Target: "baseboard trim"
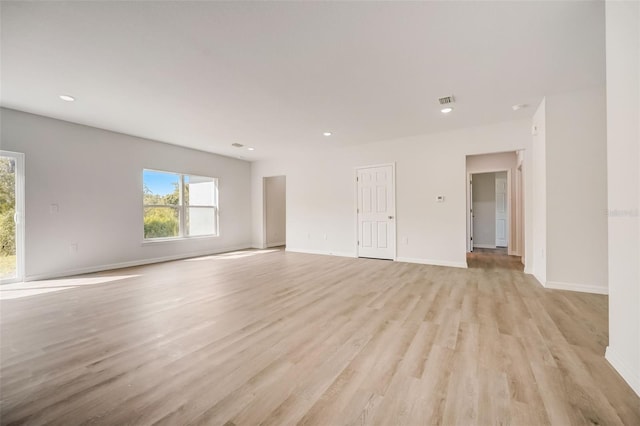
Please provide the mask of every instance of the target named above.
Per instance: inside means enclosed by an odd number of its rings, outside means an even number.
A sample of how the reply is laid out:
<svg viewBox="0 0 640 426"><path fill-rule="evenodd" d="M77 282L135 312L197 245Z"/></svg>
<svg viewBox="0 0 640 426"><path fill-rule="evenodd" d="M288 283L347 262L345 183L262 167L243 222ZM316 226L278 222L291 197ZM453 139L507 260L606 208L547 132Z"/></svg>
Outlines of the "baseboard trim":
<svg viewBox="0 0 640 426"><path fill-rule="evenodd" d="M194 252L190 252L176 255L122 262L87 267L67 270L58 272L30 275L25 278L25 282L33 281L66 277L83 274L107 271L111 270L145 265L170 261L217 254L251 248L247 243L242 245L232 246L211 250L203 250Z"/></svg>
<svg viewBox="0 0 640 426"><path fill-rule="evenodd" d="M474 248L495 249L498 247L496 245L484 244L474 244L473 247Z"/></svg>
<svg viewBox="0 0 640 426"><path fill-rule="evenodd" d="M608 294L608 288L605 287L587 284L573 283L568 283L553 281L547 281L543 286L550 289L574 291L597 294Z"/></svg>
<svg viewBox="0 0 640 426"><path fill-rule="evenodd" d="M640 371L635 371L621 360L622 359L616 351L611 346L607 346L605 354L605 358L620 375L629 385L638 396L640 396Z"/></svg>
<svg viewBox="0 0 640 426"><path fill-rule="evenodd" d="M290 252L307 254L326 255L336 256L343 257L349 257L353 258L357 257L355 253L344 252L328 251L320 250L306 249L292 248L286 247L285 251Z"/></svg>
<svg viewBox="0 0 640 426"><path fill-rule="evenodd" d="M398 257L396 261L410 263L423 264L435 266L440 266L462 268L468 268L467 262L459 262L438 260L418 258Z"/></svg>

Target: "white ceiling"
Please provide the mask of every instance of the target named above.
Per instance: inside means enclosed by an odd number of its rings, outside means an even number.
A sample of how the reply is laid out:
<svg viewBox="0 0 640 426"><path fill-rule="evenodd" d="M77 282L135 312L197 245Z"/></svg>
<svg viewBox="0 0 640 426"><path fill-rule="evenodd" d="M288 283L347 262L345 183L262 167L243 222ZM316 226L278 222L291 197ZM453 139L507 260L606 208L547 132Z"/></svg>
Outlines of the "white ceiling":
<svg viewBox="0 0 640 426"><path fill-rule="evenodd" d="M510 106L521 103L535 104L547 94L604 84L604 2L258 2L1 2L1 106L227 155L240 156L250 160L268 158L290 151L363 143L532 116L534 107L514 112ZM456 110L446 117L439 112L437 98L452 94L457 98ZM229 146L233 141L257 148L253 152ZM74 95L78 101L70 103L59 100L60 93ZM332 131L332 138L321 136L324 131Z"/></svg>

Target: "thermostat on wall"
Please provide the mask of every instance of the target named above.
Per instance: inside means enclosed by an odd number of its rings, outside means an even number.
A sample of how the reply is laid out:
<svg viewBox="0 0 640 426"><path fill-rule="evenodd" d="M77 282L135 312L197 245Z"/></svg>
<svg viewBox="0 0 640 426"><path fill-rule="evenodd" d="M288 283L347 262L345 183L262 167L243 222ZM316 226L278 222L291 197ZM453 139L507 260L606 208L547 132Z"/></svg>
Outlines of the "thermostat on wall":
<svg viewBox="0 0 640 426"><path fill-rule="evenodd" d="M443 195L438 195L436 199L438 203L444 202L445 198Z"/></svg>

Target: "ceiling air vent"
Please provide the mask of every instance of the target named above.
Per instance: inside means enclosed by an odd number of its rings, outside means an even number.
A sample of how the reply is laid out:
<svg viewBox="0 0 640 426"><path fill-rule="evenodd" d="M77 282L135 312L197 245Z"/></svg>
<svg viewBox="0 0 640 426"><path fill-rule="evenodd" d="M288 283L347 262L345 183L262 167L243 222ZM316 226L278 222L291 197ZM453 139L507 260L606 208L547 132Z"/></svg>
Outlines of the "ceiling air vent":
<svg viewBox="0 0 640 426"><path fill-rule="evenodd" d="M245 145L238 143L233 143L231 144L233 147L240 148L244 146Z"/></svg>
<svg viewBox="0 0 640 426"><path fill-rule="evenodd" d="M439 98L439 101L440 105L446 105L451 104L455 102L453 95L450 96Z"/></svg>

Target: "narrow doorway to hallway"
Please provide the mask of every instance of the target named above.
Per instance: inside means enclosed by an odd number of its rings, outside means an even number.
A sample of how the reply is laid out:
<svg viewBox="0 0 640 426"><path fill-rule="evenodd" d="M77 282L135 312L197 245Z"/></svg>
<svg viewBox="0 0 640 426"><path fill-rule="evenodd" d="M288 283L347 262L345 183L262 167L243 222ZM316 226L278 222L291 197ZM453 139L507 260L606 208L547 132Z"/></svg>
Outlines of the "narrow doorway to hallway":
<svg viewBox="0 0 640 426"><path fill-rule="evenodd" d="M501 268L523 270L522 258L524 250L523 189L522 171L524 155L522 151L514 151L499 153L466 156L467 195L467 265L472 268Z"/></svg>
<svg viewBox="0 0 640 426"><path fill-rule="evenodd" d="M507 171L498 172L471 174L471 207L472 231L471 240L473 244L472 249L482 248L489 249L508 248L509 230L510 224L507 187Z"/></svg>
<svg viewBox="0 0 640 426"><path fill-rule="evenodd" d="M264 222L265 224L264 233L265 248L276 247L284 247L286 243L286 176L273 176L263 178L264 192Z"/></svg>

